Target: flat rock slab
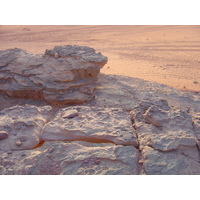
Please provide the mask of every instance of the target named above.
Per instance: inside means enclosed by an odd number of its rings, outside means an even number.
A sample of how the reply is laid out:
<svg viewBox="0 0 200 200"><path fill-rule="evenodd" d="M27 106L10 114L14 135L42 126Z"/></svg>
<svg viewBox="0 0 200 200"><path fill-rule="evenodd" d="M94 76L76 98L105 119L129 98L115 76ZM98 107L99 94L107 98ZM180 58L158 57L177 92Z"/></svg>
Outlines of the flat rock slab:
<svg viewBox="0 0 200 200"><path fill-rule="evenodd" d="M11 154L2 153L0 159L0 174L23 175L94 175L98 174L107 175L119 175L138 174L137 159L138 161L138 150L131 146L125 146L110 144L95 144L84 142L46 142L43 146L33 150L16 151Z"/></svg>
<svg viewBox="0 0 200 200"><path fill-rule="evenodd" d="M108 75L100 73L98 77L97 83L100 85L96 87L95 97L89 103L90 106L105 107L119 107L130 111L140 102L144 99L155 99L159 98L167 100L170 106L178 107L179 109L190 110L190 112L200 112L200 95L195 92L184 92L165 85L154 82L146 81L141 79L124 76L118 75Z"/></svg>
<svg viewBox="0 0 200 200"><path fill-rule="evenodd" d="M0 111L0 137L1 135L0 144L0 150L7 151L13 151L18 150L31 149L37 146L40 142L40 140L39 135L44 125L48 121L51 114L52 107L51 106L47 106L39 107L28 105L24 105L26 106L16 106L9 108L3 109L5 110Z"/></svg>
<svg viewBox="0 0 200 200"><path fill-rule="evenodd" d="M96 86L97 77L101 69L107 62L108 58L98 53L92 48L84 46L70 45L64 46L57 46L50 50L46 50L45 54L31 54L23 50L15 48L16 49L9 49L4 51L0 51L0 91L12 97L43 99L52 104L56 105L74 103L81 103L89 101L94 95L94 90Z"/></svg>
<svg viewBox="0 0 200 200"><path fill-rule="evenodd" d="M48 124L46 124L40 136L41 140L45 141L72 140L81 140L93 142L110 142L115 144L126 145L132 145L136 147L138 146L135 130L133 129L130 117L126 112L119 108L103 108L83 106L71 106L73 107L62 108L58 113Z"/></svg>
<svg viewBox="0 0 200 200"><path fill-rule="evenodd" d="M180 151L163 152L156 150L150 147L146 147L143 151L143 159L144 164L143 165L144 169L144 173L148 175L200 175L200 163L198 159L198 161L185 154L178 152Z"/></svg>

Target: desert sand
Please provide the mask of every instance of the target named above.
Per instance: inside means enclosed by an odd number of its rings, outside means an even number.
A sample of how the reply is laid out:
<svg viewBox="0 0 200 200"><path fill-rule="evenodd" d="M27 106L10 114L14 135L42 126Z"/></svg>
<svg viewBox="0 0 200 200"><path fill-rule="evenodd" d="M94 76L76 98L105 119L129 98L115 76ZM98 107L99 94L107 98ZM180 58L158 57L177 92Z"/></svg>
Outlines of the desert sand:
<svg viewBox="0 0 200 200"><path fill-rule="evenodd" d="M10 26L0 25L0 50L3 50L16 47L19 48L24 49L32 53L44 53L45 49L50 49L57 45L85 45L93 48L109 58L108 62L100 72L107 74L123 75L155 82L167 85L183 91L200 91L200 57L199 53L200 49L200 26L136 26L132 25L112 26L78 25L70 26L68 25L40 26L20 25Z"/></svg>

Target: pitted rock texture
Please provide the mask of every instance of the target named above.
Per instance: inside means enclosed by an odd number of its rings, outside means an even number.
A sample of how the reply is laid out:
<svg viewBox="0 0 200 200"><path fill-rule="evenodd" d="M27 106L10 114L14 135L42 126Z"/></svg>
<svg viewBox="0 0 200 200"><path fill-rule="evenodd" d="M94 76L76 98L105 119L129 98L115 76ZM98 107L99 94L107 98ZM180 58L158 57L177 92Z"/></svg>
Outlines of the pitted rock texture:
<svg viewBox="0 0 200 200"><path fill-rule="evenodd" d="M25 150L19 148L22 141L15 141L10 149L10 147L0 151L0 173L3 174L148 174L200 174L200 94L193 92L182 92L172 88L160 84L123 76L99 74L98 78L95 98L81 106L58 106L52 105L52 114L45 115L38 114L37 117L44 119L44 123L38 123L37 136L42 143L42 136L60 140L67 139L77 141L59 141L45 142L40 148ZM10 111L10 106L19 105L32 104L38 109L42 108L37 106L41 106L48 105L47 101L18 98L14 98L1 94L0 97L1 102L0 107L1 112L7 108L6 112ZM0 130L0 143L9 139L10 135L9 129L4 128ZM138 146L125 142L129 140L131 131ZM12 115L5 115L0 119L8 122ZM101 138L94 135L101 131ZM24 114L21 109L19 116ZM122 152L119 157L119 152L118 147ZM56 53L55 57L60 58ZM102 113L97 117L98 112ZM50 131L48 135L48 125ZM76 140L83 140L88 142L85 142Z"/></svg>
<svg viewBox="0 0 200 200"><path fill-rule="evenodd" d="M130 117L126 112L119 108L103 108L83 106L71 106L73 107L64 108L60 110L53 120L46 124L40 136L42 141L73 140L81 140L95 142L111 142L116 144L127 145L132 145L137 147L138 145L136 134L134 129L133 129Z"/></svg>
<svg viewBox="0 0 200 200"><path fill-rule="evenodd" d="M161 99L156 101L145 99L136 106L130 113L132 117L133 125L137 133L139 144L139 148L142 154L140 162L143 163L143 174L200 174L200 156L198 146L197 147L198 142L193 125L193 116L186 111L175 108L171 108L166 101Z"/></svg>
<svg viewBox="0 0 200 200"><path fill-rule="evenodd" d="M49 106L39 107L27 105L25 106L16 106L9 108L0 111L0 150L5 151L11 151L20 150L31 149L35 147L40 143L40 139L39 136L41 132L42 128L48 121L51 114L51 112L52 108Z"/></svg>
<svg viewBox="0 0 200 200"><path fill-rule="evenodd" d="M151 146L155 149L163 151L175 150L181 146L195 147L197 143L196 137L194 131L192 124L192 116L185 111L178 109L173 109L169 107L167 101L163 100L159 100L155 102L148 100L144 100L135 107L133 111L131 111L132 121L134 122L134 126L138 134L138 137L140 141L140 149L147 145Z"/></svg>
<svg viewBox="0 0 200 200"><path fill-rule="evenodd" d="M186 154L179 152L181 151L176 151L164 152L156 150L150 147L146 147L143 151L143 157L144 173L148 175L199 175L200 173L200 162L196 160L195 160Z"/></svg>
<svg viewBox="0 0 200 200"><path fill-rule="evenodd" d="M96 53L94 49L86 46L74 46L69 45L65 46L57 46L51 50L46 50L45 54L32 54L20 49L13 49L2 51L0 51L0 91L6 93L8 96L26 98L43 99L52 104L82 103L90 100L94 95L94 90L97 85L96 81L101 68L107 63L107 58L100 53Z"/></svg>
<svg viewBox="0 0 200 200"><path fill-rule="evenodd" d="M0 174L28 175L95 175L99 174L106 175L119 175L138 174L137 162L138 158L138 150L131 146L125 146L110 144L95 144L84 142L46 142L44 145L36 149L32 150L16 151L11 154L2 153L0 159Z"/></svg>

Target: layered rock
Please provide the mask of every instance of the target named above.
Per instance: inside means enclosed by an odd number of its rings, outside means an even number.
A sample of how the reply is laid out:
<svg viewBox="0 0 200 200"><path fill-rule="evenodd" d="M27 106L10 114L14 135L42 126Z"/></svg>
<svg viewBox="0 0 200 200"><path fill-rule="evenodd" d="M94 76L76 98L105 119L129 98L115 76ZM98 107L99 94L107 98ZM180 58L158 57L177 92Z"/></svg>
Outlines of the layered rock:
<svg viewBox="0 0 200 200"><path fill-rule="evenodd" d="M101 68L107 63L107 58L100 53L96 53L94 49L86 46L74 46L68 45L66 46L57 46L50 50L46 50L45 54L32 54L20 49L13 49L2 51L0 51L0 91L5 93L9 96L14 97L30 98L39 99L43 99L52 104L84 103L93 97L94 93L93 93L96 86L97 77Z"/></svg>
<svg viewBox="0 0 200 200"><path fill-rule="evenodd" d="M51 115L51 110L53 109L49 106L38 107L34 106L27 105L25 106L16 106L9 108L0 111L0 150L11 152L17 150L33 149L35 147L39 144L41 140L40 140L39 136L43 127L48 121Z"/></svg>
<svg viewBox="0 0 200 200"><path fill-rule="evenodd" d="M1 104L0 120L2 124L0 130L0 174L148 174L200 174L200 95L197 93L179 91L164 85L133 78L121 76L99 74L95 96L91 101L81 106L59 107L53 106L35 107L46 105L46 101L17 98L13 98L5 96L0 96ZM33 145L27 148L24 136L27 136ZM30 108L35 111L33 115L26 115ZM39 120L36 126L30 127L31 123ZM46 141L40 148L32 149L39 146L44 139ZM15 126L12 120L16 121L20 125ZM16 104L20 104L24 106L10 107ZM37 105L35 106L25 105L26 103ZM16 116L20 119L13 119L12 116ZM19 140L15 140L19 134ZM66 140L60 142L54 140ZM50 114L52 108L54 113ZM59 58L57 54L53 56ZM7 109L3 108L11 107Z"/></svg>
<svg viewBox="0 0 200 200"><path fill-rule="evenodd" d="M61 109L53 119L47 124L45 126L40 136L42 141L47 141L70 140L81 140L95 142L111 142L116 144L127 145L132 145L136 147L138 146L138 144L135 131L132 126L130 116L120 108L103 108L83 106L74 106L70 107Z"/></svg>
<svg viewBox="0 0 200 200"><path fill-rule="evenodd" d="M11 154L2 153L0 159L0 174L32 175L93 175L98 174L117 175L138 174L138 169L137 165L138 157L138 150L131 146L126 146L107 144L95 144L84 142L46 142L43 146L33 150L16 151Z"/></svg>

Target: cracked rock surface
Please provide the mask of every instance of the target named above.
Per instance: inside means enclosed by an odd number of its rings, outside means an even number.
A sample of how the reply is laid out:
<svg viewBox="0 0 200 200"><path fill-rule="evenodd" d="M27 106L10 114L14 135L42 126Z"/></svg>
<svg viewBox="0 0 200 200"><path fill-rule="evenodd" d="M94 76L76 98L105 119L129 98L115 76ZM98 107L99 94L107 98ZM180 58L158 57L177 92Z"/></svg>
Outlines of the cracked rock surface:
<svg viewBox="0 0 200 200"><path fill-rule="evenodd" d="M200 174L200 163L199 150L197 145L198 141L194 129L192 121L192 115L187 112L183 110L170 108L167 103L167 101L159 100L155 102L147 99L141 102L131 111L132 121L134 122L133 126L134 126L137 133L139 144L139 148L142 154L141 162L143 163L143 173L148 174Z"/></svg>
<svg viewBox="0 0 200 200"><path fill-rule="evenodd" d="M14 97L28 98L39 99L43 99L52 104L82 103L90 100L93 96L94 90L96 86L97 77L101 69L107 62L107 58L100 53L96 53L94 49L86 46L68 45L66 46L57 46L50 50L46 50L45 54L31 54L23 50L15 48L3 51L0 51L0 91L5 93L9 96Z"/></svg>
<svg viewBox="0 0 200 200"><path fill-rule="evenodd" d="M0 174L7 174L30 175L40 174L43 175L92 175L97 174L114 175L138 174L137 162L138 156L138 150L131 146L125 146L110 144L95 144L84 142L46 142L44 145L36 149L32 150L16 151L11 154L2 153L0 159Z"/></svg>
<svg viewBox="0 0 200 200"><path fill-rule="evenodd" d="M4 109L5 110L0 111L0 150L10 152L17 150L20 150L31 149L35 147L40 143L40 139L39 136L43 127L50 117L52 108L49 106L38 107L29 105L25 105L27 106L16 106Z"/></svg>
<svg viewBox="0 0 200 200"><path fill-rule="evenodd" d="M175 151L164 152L162 151L156 150L150 147L146 146L143 150L143 159L144 165L143 163L144 170L143 174L144 173L148 175L199 175L200 173L200 163L192 158L187 154L177 150ZM195 151L194 148L193 151Z"/></svg>
<svg viewBox="0 0 200 200"><path fill-rule="evenodd" d="M183 92L164 85L139 79L122 76L99 74L99 70L107 62L107 58L96 52L91 47L69 46L57 47L51 50L47 50L44 55L33 55L19 49L0 51L0 91L0 118L0 174L104 174L171 175L175 174L180 175L184 174L191 175L200 174L200 94L195 92Z"/></svg>
<svg viewBox="0 0 200 200"><path fill-rule="evenodd" d="M138 146L138 144L136 136L135 131L132 126L131 120L129 115L120 108L103 108L83 106L71 106L73 107L64 108L59 111L55 118L51 120L48 124L46 124L40 136L43 141L70 140L81 140L97 142L111 142L120 145L132 145L136 147Z"/></svg>

